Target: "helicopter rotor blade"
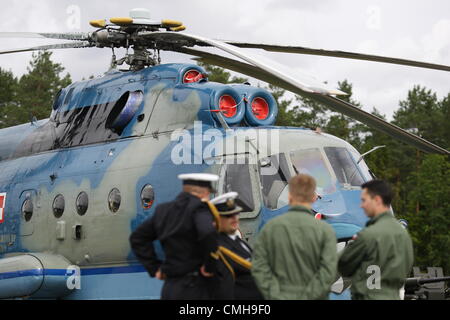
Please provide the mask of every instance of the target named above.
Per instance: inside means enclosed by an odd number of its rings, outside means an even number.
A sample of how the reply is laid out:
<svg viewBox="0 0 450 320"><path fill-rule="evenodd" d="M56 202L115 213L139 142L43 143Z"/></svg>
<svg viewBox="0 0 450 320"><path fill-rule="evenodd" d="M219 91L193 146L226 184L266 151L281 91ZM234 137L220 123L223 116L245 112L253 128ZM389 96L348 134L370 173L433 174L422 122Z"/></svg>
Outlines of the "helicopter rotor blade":
<svg viewBox="0 0 450 320"><path fill-rule="evenodd" d="M200 43L206 44L222 50L246 62L244 63L231 59L220 57L224 61L233 62L239 66L235 71L243 73L244 69L254 74L254 77L266 81L260 77L268 78L270 83L278 83L279 86L293 92L310 98L316 101L321 102L334 110L390 135L395 138L414 146L426 152L436 153L450 155L449 151L388 122L360 109L345 101L331 96L334 93L322 86L317 87L306 84L285 73L275 69L272 64L268 64L259 58L253 57L234 46L219 41L206 38L195 35L187 34L164 32L143 32L142 35L147 36L152 40L156 42L160 41L172 47L172 52L178 46L179 49L186 44L190 46Z"/></svg>
<svg viewBox="0 0 450 320"><path fill-rule="evenodd" d="M85 41L90 40L90 35L87 33L44 33L24 32L0 32L0 38L32 38L55 39L66 40Z"/></svg>
<svg viewBox="0 0 450 320"><path fill-rule="evenodd" d="M23 52L31 51L48 50L59 49L78 48L82 48L93 47L93 45L88 42L74 42L70 43L64 43L60 44L44 45L25 48L12 49L0 51L0 54L5 54Z"/></svg>
<svg viewBox="0 0 450 320"><path fill-rule="evenodd" d="M282 78L272 74L267 71L255 66L226 57L217 55L202 51L189 48L180 48L175 51L199 57L197 60L221 67L240 73L245 74L252 77L275 85L292 92L322 103L334 110L361 122L377 130L385 133L396 139L413 146L425 152L449 155L449 151L434 144L401 128L365 111L362 110L345 101L331 96L318 93L307 92L298 87L293 85Z"/></svg>
<svg viewBox="0 0 450 320"><path fill-rule="evenodd" d="M307 92L312 92L330 95L348 95L344 92L327 85L308 75L302 74L299 71L294 74L284 66L272 60L258 56L257 58L245 52L236 47L219 41L185 33L163 32L155 32L143 31L138 34L138 36L145 38L160 47L164 50L164 45L170 50L177 47L186 46L202 45L206 44L222 50L234 56L284 79L292 85L296 86ZM283 72L278 71L283 69Z"/></svg>
<svg viewBox="0 0 450 320"><path fill-rule="evenodd" d="M450 72L450 66L431 63L411 60L398 58L366 54L334 50L317 49L298 46L289 46L265 44L250 43L230 41L222 41L228 44L243 48L250 48L261 49L273 52L290 53L314 55L352 59L386 63L410 66L445 71Z"/></svg>

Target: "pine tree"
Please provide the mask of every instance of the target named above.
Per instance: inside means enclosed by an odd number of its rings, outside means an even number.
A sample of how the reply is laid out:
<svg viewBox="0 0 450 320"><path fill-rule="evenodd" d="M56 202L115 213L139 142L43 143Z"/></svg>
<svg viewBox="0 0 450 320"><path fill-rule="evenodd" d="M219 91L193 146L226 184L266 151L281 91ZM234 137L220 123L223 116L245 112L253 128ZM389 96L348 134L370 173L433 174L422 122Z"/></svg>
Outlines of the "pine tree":
<svg viewBox="0 0 450 320"><path fill-rule="evenodd" d="M409 229L413 240L417 265L421 267L434 266L438 266L443 267L447 276L450 269L450 201L449 197L450 191L450 164L446 156L431 154L427 154L424 158L417 171L414 171L409 178L410 185L414 186L410 191L406 204L407 212L405 216L409 222Z"/></svg>
<svg viewBox="0 0 450 320"><path fill-rule="evenodd" d="M12 126L28 122L33 117L40 119L48 118L50 114L54 99L59 90L65 87L71 83L71 79L69 73L62 77L61 74L65 69L58 63L54 63L51 59L52 52L41 51L32 55L32 60L27 69L28 72L22 76L15 87L13 96L14 100L7 107L3 116L8 121L4 121L5 126Z"/></svg>
<svg viewBox="0 0 450 320"><path fill-rule="evenodd" d="M17 78L13 75L11 71L7 71L0 68L0 128L7 127L11 125L11 119L10 114L11 110L17 107L16 98L17 88L18 82Z"/></svg>
<svg viewBox="0 0 450 320"><path fill-rule="evenodd" d="M436 94L430 90L420 86L414 86L414 88L408 92L407 100L400 101L400 107L394 114L394 123L399 126L410 130L427 140L445 148L449 146L449 141L445 139L444 130L448 130L448 118L445 118L445 102L439 103Z"/></svg>

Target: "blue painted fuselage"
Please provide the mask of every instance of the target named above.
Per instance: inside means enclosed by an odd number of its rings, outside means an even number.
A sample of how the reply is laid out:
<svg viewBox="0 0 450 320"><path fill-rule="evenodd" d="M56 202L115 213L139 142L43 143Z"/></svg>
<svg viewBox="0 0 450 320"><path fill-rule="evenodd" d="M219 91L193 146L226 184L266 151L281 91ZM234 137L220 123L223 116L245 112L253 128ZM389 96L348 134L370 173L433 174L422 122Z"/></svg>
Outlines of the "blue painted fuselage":
<svg viewBox="0 0 450 320"><path fill-rule="evenodd" d="M4 196L3 215L0 224L0 259L23 253L44 252L63 256L72 264L81 268L81 286L65 297L71 299L154 299L159 297L162 282L150 277L131 252L128 240L130 234L139 224L152 215L157 204L173 200L181 188L177 174L192 172L211 172L220 174L223 163L210 164L205 159L205 150L213 144L222 146L211 151L210 156L220 158L235 154L221 151L226 141L252 130L259 132L278 132L281 140L288 135L313 142L316 138L311 131L299 128L267 127L265 123L258 127L249 127L242 111L242 120L230 130L223 129L215 112L223 95L235 90L238 97L245 97L247 88L243 85L234 87L206 81L183 83L182 78L185 72L192 69L205 73L196 65L168 64L133 72L110 72L101 78L75 83L63 89L56 99L49 119L0 130L0 195ZM330 168L330 176L336 185L335 190L324 195L313 207L320 212L341 214L325 220L334 227L338 239L349 238L363 227L367 220L359 205L359 192L357 188L343 188ZM250 188L255 204L247 218L242 219L248 237L252 242L257 233L269 219L286 211L287 205L269 208L260 187L261 183L259 174L255 173ZM16 272L0 273L0 282L13 284L15 278L35 277L35 270L20 269ZM341 139L323 134L317 148L321 150L329 141L331 146L353 148ZM300 150L301 144L292 141L283 143L280 153L289 154L289 150ZM150 185L155 195L150 204L142 199L143 189ZM66 269L44 269L48 276L59 277L67 276ZM113 188L120 191L120 202L118 208L114 209L110 198ZM64 199L63 213L56 203L56 198L61 195ZM215 140L205 139L205 132L214 129ZM260 154L247 150L257 158L254 172L258 172ZM79 203L81 192L87 193L88 203ZM201 121L200 134L194 126L194 121ZM174 160L174 156L191 161L180 163ZM244 98L240 103L247 113L251 106L244 105ZM185 136L174 134L184 129ZM81 214L80 208L86 205L86 212ZM368 176L362 171L363 180L369 180Z"/></svg>

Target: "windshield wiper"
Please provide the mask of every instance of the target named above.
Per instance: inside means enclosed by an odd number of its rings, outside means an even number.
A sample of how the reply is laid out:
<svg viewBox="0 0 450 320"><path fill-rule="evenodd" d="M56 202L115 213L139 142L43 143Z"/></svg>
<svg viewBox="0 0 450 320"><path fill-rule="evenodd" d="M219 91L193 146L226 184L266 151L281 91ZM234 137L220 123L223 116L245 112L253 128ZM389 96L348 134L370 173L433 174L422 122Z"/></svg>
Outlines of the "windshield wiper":
<svg viewBox="0 0 450 320"><path fill-rule="evenodd" d="M353 177L356 173L357 172L358 164L363 160L365 156L381 148L386 147L385 145L380 145L375 147L361 155L357 162L355 167L351 176L348 180L351 186L351 182Z"/></svg>
<svg viewBox="0 0 450 320"><path fill-rule="evenodd" d="M361 161L362 161L364 157L370 153L371 153L376 150L387 146L383 145L379 145L381 146L377 146L368 151L361 155L357 162L358 165Z"/></svg>

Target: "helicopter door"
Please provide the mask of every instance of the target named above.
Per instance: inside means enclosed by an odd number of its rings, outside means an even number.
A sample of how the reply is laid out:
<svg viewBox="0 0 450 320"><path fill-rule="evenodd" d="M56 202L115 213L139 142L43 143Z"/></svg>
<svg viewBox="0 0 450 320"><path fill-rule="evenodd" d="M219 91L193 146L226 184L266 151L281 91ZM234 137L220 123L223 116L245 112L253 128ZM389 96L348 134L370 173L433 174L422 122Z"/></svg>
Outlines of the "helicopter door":
<svg viewBox="0 0 450 320"><path fill-rule="evenodd" d="M262 200L260 190L261 190L258 177L258 170L254 161L251 161L253 155L249 154L228 155L222 158L219 174L220 178L217 188L218 194L234 191L238 193L236 204L244 209L240 214L240 230L243 238L251 242L256 234L259 225L261 205Z"/></svg>

